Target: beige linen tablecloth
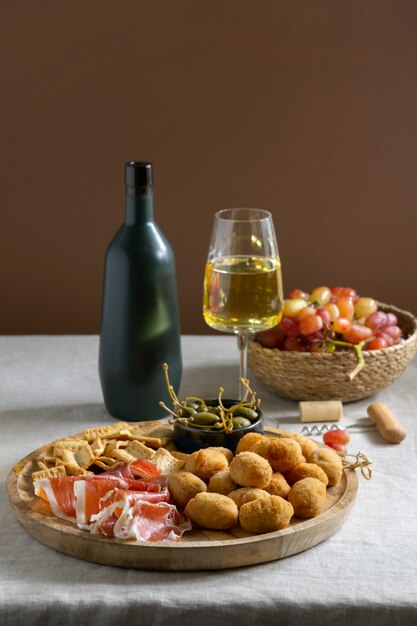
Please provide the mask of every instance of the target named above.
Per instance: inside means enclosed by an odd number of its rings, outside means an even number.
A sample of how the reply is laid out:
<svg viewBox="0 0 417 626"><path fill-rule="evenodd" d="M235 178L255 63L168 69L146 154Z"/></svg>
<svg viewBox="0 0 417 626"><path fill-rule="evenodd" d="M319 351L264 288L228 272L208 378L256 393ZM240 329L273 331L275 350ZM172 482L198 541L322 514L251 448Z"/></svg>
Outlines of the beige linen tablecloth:
<svg viewBox="0 0 417 626"><path fill-rule="evenodd" d="M78 431L86 427L113 423L103 405L97 370L98 338L94 336L34 337L0 337L0 464L1 486L0 535L0 624L9 626L65 624L110 626L116 624L203 624L221 626L265 623L300 626L349 625L356 626L417 625L417 473L416 445L417 423L417 362L413 363L398 381L375 397L345 406L345 424L366 415L366 406L375 398L387 404L408 430L407 439L399 445L386 444L377 433L355 433L349 449L365 451L374 462L374 475L369 483L361 478L356 505L340 531L318 546L292 557L261 565L231 570L175 573L128 570L87 563L55 552L32 539L13 518L8 505L5 485L7 474L15 462L46 442ZM234 337L224 336L185 336L183 340L184 371L181 395L193 393L209 396L215 394L219 385L225 386L225 397L237 394L237 350ZM299 430L297 403L273 396L253 380L270 425L277 419L286 427Z"/></svg>

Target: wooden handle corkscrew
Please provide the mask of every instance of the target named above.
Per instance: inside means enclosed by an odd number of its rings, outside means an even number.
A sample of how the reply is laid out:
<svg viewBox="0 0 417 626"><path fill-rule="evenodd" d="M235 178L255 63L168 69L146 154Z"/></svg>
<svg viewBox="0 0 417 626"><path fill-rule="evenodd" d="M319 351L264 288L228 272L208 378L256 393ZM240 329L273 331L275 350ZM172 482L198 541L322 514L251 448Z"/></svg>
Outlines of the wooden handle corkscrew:
<svg viewBox="0 0 417 626"><path fill-rule="evenodd" d="M406 436L406 431L394 416L387 406L378 402L374 402L368 407L367 411L370 418L374 423L378 431L386 441L397 444L403 441Z"/></svg>

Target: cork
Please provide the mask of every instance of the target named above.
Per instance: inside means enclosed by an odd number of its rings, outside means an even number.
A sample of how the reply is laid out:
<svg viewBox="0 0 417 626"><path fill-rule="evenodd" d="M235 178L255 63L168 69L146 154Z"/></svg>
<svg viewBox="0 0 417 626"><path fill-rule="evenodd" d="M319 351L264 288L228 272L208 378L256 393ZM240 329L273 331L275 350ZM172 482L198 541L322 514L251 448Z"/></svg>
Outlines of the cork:
<svg viewBox="0 0 417 626"><path fill-rule="evenodd" d="M303 401L299 403L299 410L301 422L337 422L341 420L343 416L343 406L341 401Z"/></svg>

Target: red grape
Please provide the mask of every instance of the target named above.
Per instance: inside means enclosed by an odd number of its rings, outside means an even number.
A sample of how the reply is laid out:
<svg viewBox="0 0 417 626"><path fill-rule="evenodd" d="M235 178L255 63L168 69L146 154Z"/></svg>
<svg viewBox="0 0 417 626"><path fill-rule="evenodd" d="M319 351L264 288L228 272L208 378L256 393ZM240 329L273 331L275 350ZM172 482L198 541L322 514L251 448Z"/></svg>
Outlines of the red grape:
<svg viewBox="0 0 417 626"><path fill-rule="evenodd" d="M382 331L377 333L376 337L379 338L383 338L386 342L388 347L394 345L394 341L393 337L389 334L385 332L385 330Z"/></svg>
<svg viewBox="0 0 417 626"><path fill-rule="evenodd" d="M308 302L300 297L296 299L288 300L284 300L283 313L284 316L292 318L297 316L301 310L307 306Z"/></svg>
<svg viewBox="0 0 417 626"><path fill-rule="evenodd" d="M313 333L309 334L304 337L304 341L308 344L320 342L324 340L325 336L325 334L322 330L315 333Z"/></svg>
<svg viewBox="0 0 417 626"><path fill-rule="evenodd" d="M325 308L319 307L316 312L322 319L325 324L327 324L331 322L331 316L330 314Z"/></svg>
<svg viewBox="0 0 417 626"><path fill-rule="evenodd" d="M350 440L350 436L346 429L341 430L335 429L327 432L323 435L323 440L326 444L333 443L337 443L343 445L348 444Z"/></svg>
<svg viewBox="0 0 417 626"><path fill-rule="evenodd" d="M385 312L378 310L368 316L365 321L365 325L372 329L372 330L376 330L386 325L387 323L387 316Z"/></svg>
<svg viewBox="0 0 417 626"><path fill-rule="evenodd" d="M278 348L281 346L285 336L283 331L279 326L262 332L258 334L258 338L261 345L267 348Z"/></svg>
<svg viewBox="0 0 417 626"><path fill-rule="evenodd" d="M283 349L286 351L295 351L302 352L306 350L304 343L295 337L288 337L284 340L283 345Z"/></svg>
<svg viewBox="0 0 417 626"><path fill-rule="evenodd" d="M340 316L340 312L336 304L337 303L330 303L326 304L323 308L329 313L331 321L332 321Z"/></svg>
<svg viewBox="0 0 417 626"><path fill-rule="evenodd" d="M367 351L368 350L374 350L386 348L388 345L385 339L381 337L376 337L370 341L366 346Z"/></svg>
<svg viewBox="0 0 417 626"><path fill-rule="evenodd" d="M330 447L339 452L345 453L346 451L346 447L341 444L334 442L330 442L325 444Z"/></svg>
<svg viewBox="0 0 417 626"><path fill-rule="evenodd" d="M291 337L297 337L300 333L298 325L294 320L288 317L283 317L279 325L280 328L286 336Z"/></svg>
<svg viewBox="0 0 417 626"><path fill-rule="evenodd" d="M325 286L321 286L323 287L318 287L314 289L311 293L310 298L311 302L317 302L321 306L322 306L330 302L331 298L331 292L329 288Z"/></svg>
<svg viewBox="0 0 417 626"><path fill-rule="evenodd" d="M366 318L373 313L377 311L377 303L374 299L367 297L361 297L355 302L354 309L355 317L359 319L362 318Z"/></svg>
<svg viewBox="0 0 417 626"><path fill-rule="evenodd" d="M349 320L352 320L354 316L354 306L352 301L348 298L339 298L336 303L340 313L340 316Z"/></svg>
<svg viewBox="0 0 417 626"><path fill-rule="evenodd" d="M398 324L398 320L397 316L393 313L387 313L386 316L386 325L389 326L393 326Z"/></svg>
<svg viewBox="0 0 417 626"><path fill-rule="evenodd" d="M318 315L311 315L299 321L299 326L300 330L303 335L308 335L320 331L323 326L323 319Z"/></svg>
<svg viewBox="0 0 417 626"><path fill-rule="evenodd" d="M340 317L335 319L332 323L332 328L334 332L343 334L344 333L350 330L352 326L351 321L343 317Z"/></svg>
<svg viewBox="0 0 417 626"><path fill-rule="evenodd" d="M347 342L354 343L359 343L362 341L369 339L372 335L372 330L365 326L357 324L353 324L350 330L346 331L344 334L344 338Z"/></svg>
<svg viewBox="0 0 417 626"><path fill-rule="evenodd" d="M294 289L290 292L289 297L291 299L300 299L309 300L310 297L309 294L299 289Z"/></svg>
<svg viewBox="0 0 417 626"><path fill-rule="evenodd" d="M336 296L338 298L348 298L354 300L357 296L357 294L355 290L351 288L347 287L335 287L331 289L332 294Z"/></svg>
<svg viewBox="0 0 417 626"><path fill-rule="evenodd" d="M298 322L307 317L316 313L316 309L312 306L306 306L306 307L302 309L299 313L296 318Z"/></svg>
<svg viewBox="0 0 417 626"><path fill-rule="evenodd" d="M383 328L383 332L390 335L394 340L399 338L400 337L402 333L401 329L397 326L396 325L394 326L386 326Z"/></svg>

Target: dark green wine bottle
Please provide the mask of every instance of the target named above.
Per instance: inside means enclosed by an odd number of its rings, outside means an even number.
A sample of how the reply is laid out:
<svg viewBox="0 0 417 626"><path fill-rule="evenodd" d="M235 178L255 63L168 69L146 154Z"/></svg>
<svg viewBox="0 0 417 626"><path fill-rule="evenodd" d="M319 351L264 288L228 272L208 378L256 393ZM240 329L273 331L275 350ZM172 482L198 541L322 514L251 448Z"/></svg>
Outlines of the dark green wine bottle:
<svg viewBox="0 0 417 626"><path fill-rule="evenodd" d="M146 162L128 162L125 167L126 199L125 221L110 243L106 253L99 354L99 372L105 404L110 414L117 419L133 421L156 419L167 414L159 405L160 400L170 404L162 364L168 362L170 381L177 393L182 373L182 366L174 255L168 242L155 223L153 214L152 165Z"/></svg>

